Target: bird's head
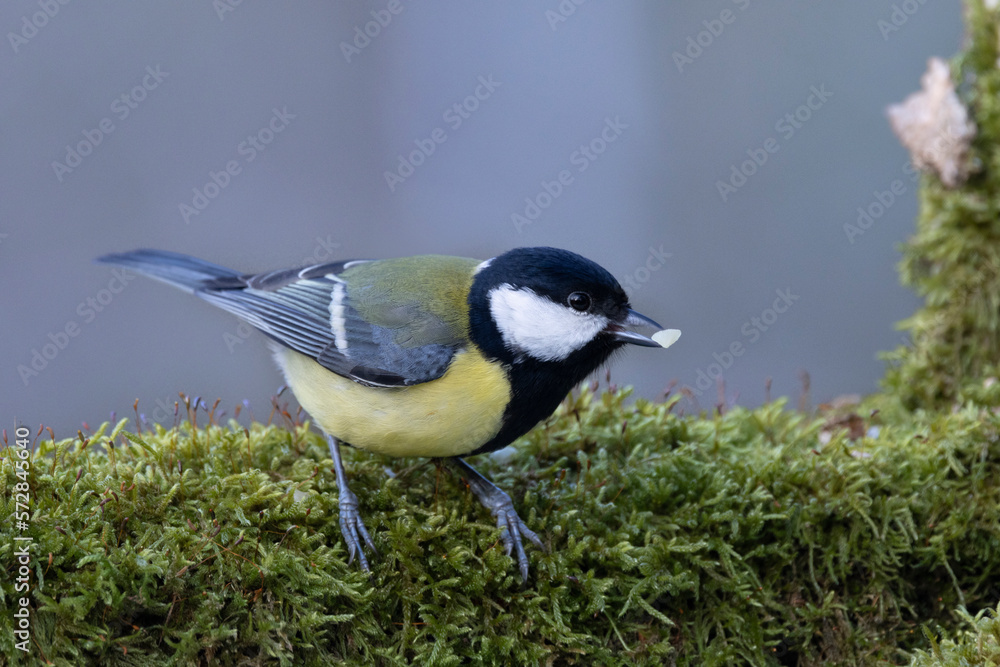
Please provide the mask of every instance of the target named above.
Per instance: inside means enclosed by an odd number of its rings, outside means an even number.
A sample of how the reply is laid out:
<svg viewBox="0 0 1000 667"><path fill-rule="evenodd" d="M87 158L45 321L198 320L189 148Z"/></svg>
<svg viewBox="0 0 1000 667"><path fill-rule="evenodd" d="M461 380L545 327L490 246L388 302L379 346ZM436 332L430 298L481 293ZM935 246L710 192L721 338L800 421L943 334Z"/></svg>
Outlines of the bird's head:
<svg viewBox="0 0 1000 667"><path fill-rule="evenodd" d="M595 369L612 353L626 344L660 347L659 343L634 331L636 327L660 327L656 322L632 310L627 296L618 281L601 266L573 252L547 247L514 249L484 262L478 267L469 296L471 339L489 356L510 364L526 361L564 363L587 367L586 374Z"/></svg>

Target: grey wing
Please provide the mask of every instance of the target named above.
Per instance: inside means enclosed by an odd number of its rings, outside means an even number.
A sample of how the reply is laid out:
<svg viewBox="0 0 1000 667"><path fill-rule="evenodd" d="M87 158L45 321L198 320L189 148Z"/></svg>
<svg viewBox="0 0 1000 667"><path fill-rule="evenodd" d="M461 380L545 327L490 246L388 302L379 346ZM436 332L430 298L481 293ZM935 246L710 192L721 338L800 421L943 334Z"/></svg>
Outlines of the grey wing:
<svg viewBox="0 0 1000 667"><path fill-rule="evenodd" d="M331 263L239 277L226 277L208 282L196 292L203 299L240 317L277 342L314 359L323 366L337 374L370 386L394 387L414 385L435 379L443 375L461 344L459 340L419 345L400 345L407 337L399 327L392 329L367 322L350 303L345 284L338 275L357 261ZM419 313L426 326L427 313Z"/></svg>

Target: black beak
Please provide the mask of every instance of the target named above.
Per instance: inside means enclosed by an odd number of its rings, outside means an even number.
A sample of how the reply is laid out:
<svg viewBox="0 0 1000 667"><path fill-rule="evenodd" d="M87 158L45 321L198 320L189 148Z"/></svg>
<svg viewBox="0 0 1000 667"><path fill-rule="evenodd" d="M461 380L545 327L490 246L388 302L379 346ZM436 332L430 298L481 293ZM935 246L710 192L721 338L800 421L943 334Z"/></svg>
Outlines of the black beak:
<svg viewBox="0 0 1000 667"><path fill-rule="evenodd" d="M609 325L607 331L615 339L622 342L641 346L656 347L661 347L661 345L652 339L625 328L626 327L652 327L658 330L663 329L657 322L629 308L627 317L619 323Z"/></svg>

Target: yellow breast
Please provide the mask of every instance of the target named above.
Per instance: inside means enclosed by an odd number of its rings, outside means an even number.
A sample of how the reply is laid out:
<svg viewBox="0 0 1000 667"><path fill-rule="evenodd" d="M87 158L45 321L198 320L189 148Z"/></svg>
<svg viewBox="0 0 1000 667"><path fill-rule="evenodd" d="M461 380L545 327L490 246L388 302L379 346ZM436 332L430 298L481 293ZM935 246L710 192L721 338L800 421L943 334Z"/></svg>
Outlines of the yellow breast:
<svg viewBox="0 0 1000 667"><path fill-rule="evenodd" d="M488 362L476 349L459 352L447 372L436 380L408 387L390 388L368 387L337 375L310 358L286 348L279 348L275 356L285 375L288 384L301 404L324 431L356 447L391 456L417 456L444 457L461 455L474 450L492 438L500 430L504 410L510 399L509 383L500 365Z"/></svg>

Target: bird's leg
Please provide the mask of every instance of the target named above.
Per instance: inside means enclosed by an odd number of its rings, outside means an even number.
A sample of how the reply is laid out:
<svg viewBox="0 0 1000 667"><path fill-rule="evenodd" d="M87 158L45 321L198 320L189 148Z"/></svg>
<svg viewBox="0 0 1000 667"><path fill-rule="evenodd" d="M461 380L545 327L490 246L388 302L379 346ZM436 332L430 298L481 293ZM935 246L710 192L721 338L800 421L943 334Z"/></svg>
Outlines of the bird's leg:
<svg viewBox="0 0 1000 667"><path fill-rule="evenodd" d="M359 505L357 497L348 487L346 474L342 461L340 450L339 441L332 436L327 435L328 443L334 464L338 488L339 520L341 531L349 552L349 564L353 561L356 553L362 570L369 571L369 565L360 543L362 539L373 554L377 554L374 544L359 515L358 510Z"/></svg>
<svg viewBox="0 0 1000 667"><path fill-rule="evenodd" d="M544 551L544 546L536 534L529 529L514 509L510 496L490 481L462 459L458 457L447 459L464 476L472 491L483 505L493 514L501 531L501 538L505 546L506 553L509 557L516 550L516 557L523 580L527 582L529 562L523 547L522 536L528 538L535 546Z"/></svg>

